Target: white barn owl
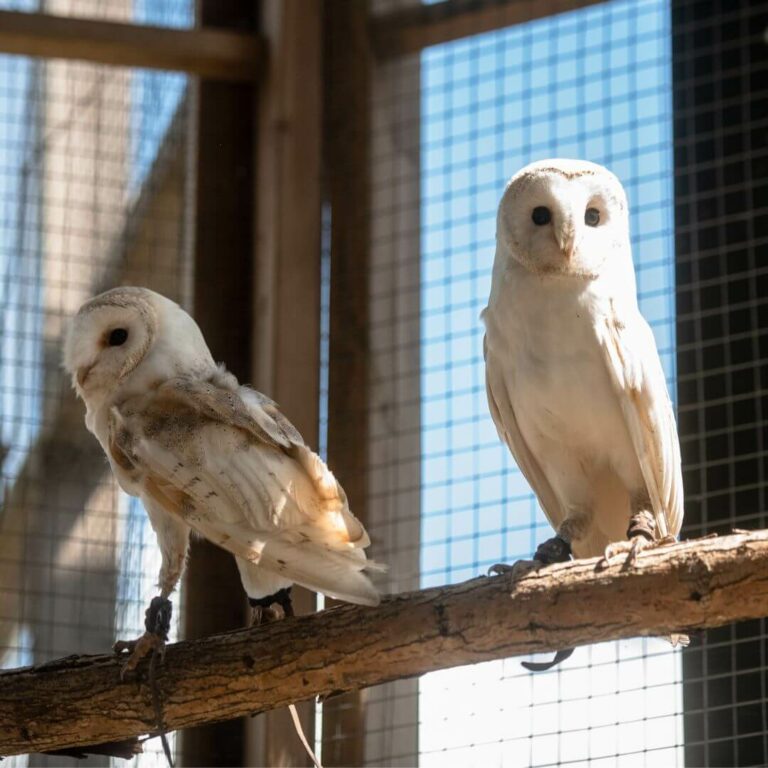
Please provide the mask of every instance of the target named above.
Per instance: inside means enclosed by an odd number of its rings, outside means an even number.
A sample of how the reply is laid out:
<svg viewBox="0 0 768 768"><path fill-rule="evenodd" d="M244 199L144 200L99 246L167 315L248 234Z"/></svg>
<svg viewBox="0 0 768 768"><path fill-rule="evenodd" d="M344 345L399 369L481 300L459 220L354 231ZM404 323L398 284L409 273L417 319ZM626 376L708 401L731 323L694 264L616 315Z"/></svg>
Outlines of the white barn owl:
<svg viewBox="0 0 768 768"><path fill-rule="evenodd" d="M323 461L305 444L300 434L266 396L239 384L233 375L216 365L197 324L183 309L163 296L144 288L124 287L108 291L83 304L74 318L65 344L64 364L86 406L86 425L101 443L120 486L128 493L142 499L156 534L162 555L156 611L166 601L182 574L191 530L234 554L245 590L260 621L292 612L289 589L293 583L354 603L376 606L380 597L364 570L378 567L366 559L365 548L371 543L363 526L350 511L344 491ZM153 638L135 650L128 669L157 641Z"/></svg>
<svg viewBox="0 0 768 768"><path fill-rule="evenodd" d="M679 445L674 416L652 331L639 312L630 244L627 199L618 178L601 166L583 161L555 159L528 164L511 179L502 197L497 217L497 243L490 297L483 315L485 326L486 389L490 410L501 439L507 444L557 535L538 547L535 559L545 563L614 553L628 547L632 558L644 542L666 540L679 534L684 510ZM615 544L629 538L632 544Z"/></svg>

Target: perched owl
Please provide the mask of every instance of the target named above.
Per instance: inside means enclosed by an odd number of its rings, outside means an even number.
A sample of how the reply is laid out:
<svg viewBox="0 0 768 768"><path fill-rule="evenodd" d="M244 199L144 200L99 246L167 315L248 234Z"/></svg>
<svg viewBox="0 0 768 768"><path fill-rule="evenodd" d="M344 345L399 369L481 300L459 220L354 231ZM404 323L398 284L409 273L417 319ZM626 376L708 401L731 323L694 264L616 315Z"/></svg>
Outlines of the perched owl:
<svg viewBox="0 0 768 768"><path fill-rule="evenodd" d="M489 303L484 311L487 400L497 429L532 488L557 535L539 546L535 558L545 563L614 553L628 548L631 559L644 542L665 541L679 533L684 511L679 445L674 416L652 331L639 312L631 253L626 195L617 178L603 167L584 161L556 159L531 163L515 175L508 184L498 210L496 251Z"/></svg>
<svg viewBox="0 0 768 768"><path fill-rule="evenodd" d="M123 287L107 291L85 303L74 318L65 344L64 364L86 406L86 425L102 445L121 488L142 499L156 534L163 558L159 576L160 598L168 598L184 569L190 530L234 554L242 582L259 621L292 612L289 590L293 583L354 603L376 606L380 596L364 571L378 566L366 560L365 549L370 543L364 527L351 513L343 489L326 466L269 398L238 383L234 376L215 364L197 323L176 304L147 288Z"/></svg>

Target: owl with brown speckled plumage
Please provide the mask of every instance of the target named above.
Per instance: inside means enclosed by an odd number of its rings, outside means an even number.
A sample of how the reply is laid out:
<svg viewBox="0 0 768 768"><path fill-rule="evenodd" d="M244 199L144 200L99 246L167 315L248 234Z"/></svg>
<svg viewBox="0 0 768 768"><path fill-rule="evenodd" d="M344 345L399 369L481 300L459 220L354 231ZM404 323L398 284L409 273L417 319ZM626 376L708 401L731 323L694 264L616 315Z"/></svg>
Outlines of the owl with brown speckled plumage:
<svg viewBox="0 0 768 768"><path fill-rule="evenodd" d="M380 596L364 571L381 567L366 559L365 548L371 543L363 526L350 511L344 491L320 457L305 444L301 436L270 399L238 383L235 377L216 365L197 324L183 309L163 296L143 288L124 287L110 290L83 304L73 321L65 344L64 363L86 408L86 425L100 442L122 489L142 499L158 539L162 555L159 583L162 598L168 598L183 572L191 530L234 554L246 593L260 619L291 611L289 588L295 583L338 599L366 605L377 605Z"/></svg>

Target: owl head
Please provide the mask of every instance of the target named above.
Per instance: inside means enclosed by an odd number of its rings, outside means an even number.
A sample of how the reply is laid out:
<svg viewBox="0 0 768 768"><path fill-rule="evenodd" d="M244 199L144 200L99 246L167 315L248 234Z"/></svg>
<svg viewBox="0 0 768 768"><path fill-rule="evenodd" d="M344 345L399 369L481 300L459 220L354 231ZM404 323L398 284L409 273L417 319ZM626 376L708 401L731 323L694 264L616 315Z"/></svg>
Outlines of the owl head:
<svg viewBox="0 0 768 768"><path fill-rule="evenodd" d="M73 386L90 410L119 388L129 385L131 390L139 391L153 383L215 365L197 323L180 307L163 296L148 289L135 287L119 287L102 293L83 304L71 323L64 346L63 365L71 375Z"/></svg>
<svg viewBox="0 0 768 768"><path fill-rule="evenodd" d="M595 278L599 275L606 260L613 257L631 259L626 195L617 177L600 165L580 160L552 159L531 163L520 170L508 183L499 206L497 222L497 246L528 270L540 274L556 274Z"/></svg>

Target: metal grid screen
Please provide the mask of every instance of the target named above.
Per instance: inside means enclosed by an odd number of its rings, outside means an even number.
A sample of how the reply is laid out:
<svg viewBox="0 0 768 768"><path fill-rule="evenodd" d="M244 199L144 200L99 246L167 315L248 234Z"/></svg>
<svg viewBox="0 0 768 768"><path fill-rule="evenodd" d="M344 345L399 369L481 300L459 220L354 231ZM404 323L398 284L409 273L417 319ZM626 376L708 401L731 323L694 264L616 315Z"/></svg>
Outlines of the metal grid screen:
<svg viewBox="0 0 768 768"><path fill-rule="evenodd" d="M674 286L673 277L670 43L668 3L612 2L432 49L422 58L422 400L422 584L467 579L496 562L530 557L537 543L552 534L524 479L499 441L487 409L482 358L482 330L477 318L488 296L495 239L495 212L505 181L526 162L547 157L581 157L607 165L621 178L628 192L641 308L654 330L670 383L674 389ZM604 644L579 651L556 672L533 677L514 660L427 676L420 683L420 764L439 765L448 754L458 762L548 765L621 760L621 765L681 764L679 660L661 641L638 641Z"/></svg>
<svg viewBox="0 0 768 768"><path fill-rule="evenodd" d="M393 561L392 589L430 586L476 577L492 564L530 557L538 543L551 533L526 482L496 434L485 400L480 314L488 296L495 243L495 210L506 182L524 163L547 157L581 157L607 165L621 178L630 199L632 238L641 309L653 327L671 389L675 391L675 283L673 209L671 10L668 0L613 1L429 48L422 55L378 65L374 78L372 329L373 365L371 534L381 559ZM532 677L513 659L442 672L371 692L367 728L367 763L438 765L683 765L681 658L662 640L637 640L582 648L556 671ZM411 729L413 712L418 711L418 730Z"/></svg>
<svg viewBox="0 0 768 768"><path fill-rule="evenodd" d="M691 0L611 0L427 49L420 54L375 62L371 86L371 221L368 413L369 461L367 522L376 558L391 565L385 589L393 592L455 582L481 574L493 563L529 557L550 529L490 419L485 398L480 313L487 299L494 251L496 206L508 177L531 160L558 156L587 158L612 168L627 189L641 309L653 327L674 399L679 393L689 536L738 526L759 527L765 523L765 272L757 253L765 243L765 2L710 3ZM180 75L0 55L0 652L3 666L36 663L71 653L104 651L119 636L138 634L157 568L157 546L141 505L119 493L59 366L63 324L86 296L118 283L144 284L189 305L191 292L188 79ZM643 766L760 765L768 759L767 633L763 620L710 632L682 655L660 640L637 640L584 647L553 672L532 676L511 659L436 673L362 692L365 765ZM46 12L175 26L192 24L192 0L46 2ZM382 15L418 4L411 0L373 0L373 14ZM323 323L333 296L328 259L323 257ZM14 758L13 766L46 764L46 757ZM3 9L39 10L33 1L2 4ZM323 366L330 355L327 323L322 329ZM151 748L141 765L161 762ZM321 400L326 397L328 373L323 368Z"/></svg>
<svg viewBox="0 0 768 768"><path fill-rule="evenodd" d="M768 380L768 294L766 244L768 233L768 46L764 35L768 24L768 2L715 2L704 5L686 0L673 1L676 226L680 429L686 491L685 535L696 536L738 528L766 528L767 499L766 384ZM768 757L768 627L764 618L707 632L683 655L686 763L693 766L731 766L766 765Z"/></svg>
<svg viewBox="0 0 768 768"><path fill-rule="evenodd" d="M4 667L32 664L77 652L106 652L117 637L136 636L143 628L143 613L153 589L160 557L142 505L119 492L96 441L84 429L82 404L77 402L60 366L64 325L84 299L115 284L144 284L184 303L188 301L190 278L186 210L187 78L183 75L105 67L81 63L0 56L0 456L2 460L2 492L0 512L0 658ZM48 2L46 10L63 14L105 14L113 18L184 26L191 23L191 2L135 3L115 0L109 4ZM13 765L60 763L62 758L14 757ZM157 757L151 742L140 764L153 764ZM32 2L3 7L36 11ZM90 764L104 764L109 758L91 759Z"/></svg>

